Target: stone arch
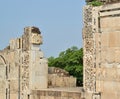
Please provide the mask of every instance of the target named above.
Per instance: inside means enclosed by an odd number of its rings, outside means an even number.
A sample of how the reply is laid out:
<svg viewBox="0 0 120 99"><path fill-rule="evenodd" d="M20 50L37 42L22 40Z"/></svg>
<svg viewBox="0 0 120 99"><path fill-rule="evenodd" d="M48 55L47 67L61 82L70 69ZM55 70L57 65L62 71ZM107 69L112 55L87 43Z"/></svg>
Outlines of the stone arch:
<svg viewBox="0 0 120 99"><path fill-rule="evenodd" d="M0 54L0 99L4 99L8 96L6 94L7 90L6 88L7 74L7 68L6 61L3 55Z"/></svg>
<svg viewBox="0 0 120 99"><path fill-rule="evenodd" d="M2 56L4 55L0 55L0 57L3 61L6 66L6 61L4 57Z"/></svg>
<svg viewBox="0 0 120 99"><path fill-rule="evenodd" d="M2 79L6 79L7 77L7 68L6 61L3 55L0 54L0 80L1 78L1 77L3 78ZM2 76L3 76L5 77L3 77Z"/></svg>

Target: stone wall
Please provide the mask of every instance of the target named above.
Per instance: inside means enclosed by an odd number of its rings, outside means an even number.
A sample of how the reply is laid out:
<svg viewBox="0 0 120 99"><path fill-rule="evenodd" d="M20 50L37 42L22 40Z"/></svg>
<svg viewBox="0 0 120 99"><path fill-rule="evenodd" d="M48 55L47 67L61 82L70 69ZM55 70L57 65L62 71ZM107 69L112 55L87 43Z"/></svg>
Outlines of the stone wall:
<svg viewBox="0 0 120 99"><path fill-rule="evenodd" d="M84 27L83 31L84 51L84 88L86 92L86 98L89 99L119 99L120 95L119 93L120 87L119 88L120 83L119 82L120 72L119 68L120 64L120 38L120 3L115 3L117 4L102 5L104 6L96 7L86 6L84 9Z"/></svg>
<svg viewBox="0 0 120 99"><path fill-rule="evenodd" d="M5 49L0 51L0 99L49 99L47 98L54 99L81 99L81 92L80 88L76 88L76 78L73 77L69 75L69 73L62 69L58 68L49 68L49 72L48 69L48 64L47 60L44 56L42 51L40 50L40 46L42 43L42 38L40 30L36 27L27 27L25 28L24 29L24 34L19 38L10 40L10 44Z"/></svg>
<svg viewBox="0 0 120 99"><path fill-rule="evenodd" d="M76 89L72 88L67 88L69 89L65 88L59 88L61 89L58 88L56 89L50 89L35 91L33 89L31 96L30 94L30 99L83 99L85 98L82 98L81 91L81 89L79 88L74 88Z"/></svg>
<svg viewBox="0 0 120 99"><path fill-rule="evenodd" d="M72 76L69 75L69 73L62 69L54 67L49 67L48 70L48 86L49 88L62 87L69 87L67 88L72 87L76 87L76 78Z"/></svg>
<svg viewBox="0 0 120 99"><path fill-rule="evenodd" d="M35 27L26 27L24 30L24 34L19 38L10 40L10 45L0 52L0 99L28 99L28 97L30 94L32 90L37 90L45 88L47 88L48 82L48 72L47 59L45 59L42 52L39 48L42 43L42 38L41 33L39 29Z"/></svg>

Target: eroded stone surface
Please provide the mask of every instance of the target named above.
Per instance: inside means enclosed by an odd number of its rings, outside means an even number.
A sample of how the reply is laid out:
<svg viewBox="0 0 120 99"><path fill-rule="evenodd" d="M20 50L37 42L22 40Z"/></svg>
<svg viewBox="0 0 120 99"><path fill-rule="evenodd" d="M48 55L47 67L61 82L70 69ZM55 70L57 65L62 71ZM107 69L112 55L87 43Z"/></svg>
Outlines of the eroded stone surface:
<svg viewBox="0 0 120 99"><path fill-rule="evenodd" d="M39 90L43 88L47 88L48 82L48 69L47 60L48 59L44 58L43 54L39 48L42 43L42 38L41 33L39 29L35 27L27 27L24 29L24 33L21 38L13 39L10 41L10 45L0 52L0 92L4 94L6 98L1 98L1 96L0 95L0 99L28 99L27 97L31 94L31 90Z"/></svg>
<svg viewBox="0 0 120 99"><path fill-rule="evenodd" d="M71 95L72 96L66 95L68 96L63 96L64 94L64 88L58 92L56 92L58 87L59 88L63 87L67 88L74 87L76 91L76 78L73 77L69 75L69 73L64 70L57 68L51 67L51 69L49 69L49 75L48 72L48 64L47 60L44 56L43 52L40 49L40 44L42 44L42 38L41 33L39 29L35 27L26 27L24 30L24 34L19 38L10 40L10 45L0 52L0 99L42 99L46 98L46 99L50 98L52 99L57 98L57 99L61 98L63 99L70 98L74 97L76 99L80 99L81 91L73 92L67 92L69 91L68 89L66 93ZM49 89L49 87L56 88L54 89ZM75 94L79 93L78 94L78 95ZM44 89L44 93L43 91ZM78 96L79 94L79 98Z"/></svg>
<svg viewBox="0 0 120 99"><path fill-rule="evenodd" d="M104 5L99 7L95 7L87 6L84 8L84 25L83 32L84 52L84 88L86 92L86 99L119 99L120 94L119 93L119 88L120 82L119 84L120 76L119 70L120 58L119 56L120 52L120 27L120 3L115 3L117 4L112 4ZM111 0L106 0L106 2L108 1L112 2L112 0L110 1ZM119 0L115 0L117 1L119 1Z"/></svg>
<svg viewBox="0 0 120 99"><path fill-rule="evenodd" d="M48 86L49 88L53 88L58 87L56 88L64 87L68 88L72 87L76 87L76 78L72 76L69 75L69 73L62 69L54 67L49 67L48 70L48 74L49 72L48 77Z"/></svg>

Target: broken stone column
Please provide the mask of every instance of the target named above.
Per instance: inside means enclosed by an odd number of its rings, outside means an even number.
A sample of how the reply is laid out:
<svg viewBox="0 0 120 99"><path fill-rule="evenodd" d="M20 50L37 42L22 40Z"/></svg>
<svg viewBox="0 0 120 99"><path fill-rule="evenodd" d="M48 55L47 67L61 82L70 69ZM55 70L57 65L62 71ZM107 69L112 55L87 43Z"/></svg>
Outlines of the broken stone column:
<svg viewBox="0 0 120 99"><path fill-rule="evenodd" d="M22 37L23 44L22 42L23 48L23 58L25 62L24 62L26 66L27 66L29 67L24 67L23 71L23 75L26 76L23 78L29 81L25 83L27 84L23 84L26 85L26 90L39 90L43 88L47 88L48 81L46 80L48 80L47 75L48 77L48 67L47 60L48 59L44 58L43 52L40 49L40 44L42 44L42 38L41 33L39 29L35 27L26 27L24 30L25 33L24 34ZM25 88L24 86L23 88Z"/></svg>

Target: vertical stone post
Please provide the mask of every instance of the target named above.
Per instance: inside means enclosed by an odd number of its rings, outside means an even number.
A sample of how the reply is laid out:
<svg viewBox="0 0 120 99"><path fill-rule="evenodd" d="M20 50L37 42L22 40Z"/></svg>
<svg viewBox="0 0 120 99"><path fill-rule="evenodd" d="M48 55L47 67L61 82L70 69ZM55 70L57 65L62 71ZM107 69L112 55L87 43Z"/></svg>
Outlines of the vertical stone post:
<svg viewBox="0 0 120 99"><path fill-rule="evenodd" d="M83 47L84 51L84 89L90 91L94 91L95 89L95 81L94 66L94 35L92 29L92 23L93 25L92 20L93 22L92 16L92 12L93 8L89 6L88 6L84 8L84 24L83 35L84 49Z"/></svg>
<svg viewBox="0 0 120 99"><path fill-rule="evenodd" d="M21 72L22 75L21 88L23 95L24 98L22 99L25 99L29 97L30 97L31 91L32 90L39 90L43 88L47 88L47 84L48 68L47 61L42 52L40 49L40 44L42 44L42 38L41 33L39 29L35 27L26 27L24 30L24 35L22 37L22 61L23 59L22 63Z"/></svg>
<svg viewBox="0 0 120 99"><path fill-rule="evenodd" d="M96 92L96 67L97 69L96 62L97 61L96 58L97 48L99 48L99 31L98 16L98 8L90 6L86 6L85 8L84 6L84 23L83 34L84 52L84 59L83 57L84 61L84 89L87 91Z"/></svg>

